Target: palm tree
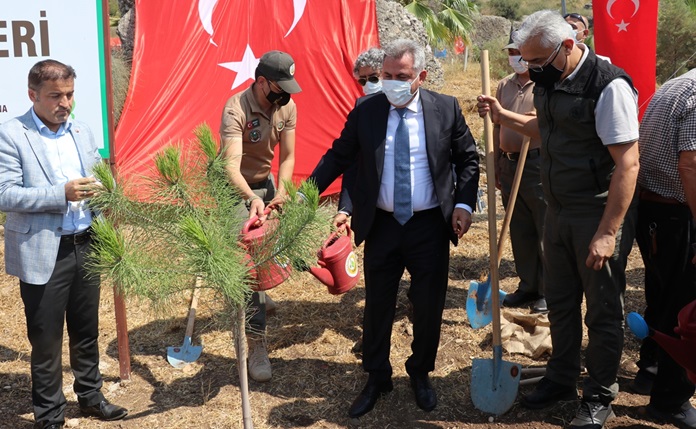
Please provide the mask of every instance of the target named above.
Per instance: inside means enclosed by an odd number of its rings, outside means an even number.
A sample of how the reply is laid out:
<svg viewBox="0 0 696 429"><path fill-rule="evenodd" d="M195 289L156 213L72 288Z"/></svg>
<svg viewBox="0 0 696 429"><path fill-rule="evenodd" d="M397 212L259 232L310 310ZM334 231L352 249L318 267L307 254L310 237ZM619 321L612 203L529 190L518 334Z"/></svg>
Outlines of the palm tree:
<svg viewBox="0 0 696 429"><path fill-rule="evenodd" d="M468 45L470 41L470 33L473 29L474 15L477 11L477 6L470 0L441 0L439 3L439 11L435 12L427 0L410 0L405 6L407 10L419 19L424 25L429 42L433 47L442 48L451 45L457 37L461 37Z"/></svg>

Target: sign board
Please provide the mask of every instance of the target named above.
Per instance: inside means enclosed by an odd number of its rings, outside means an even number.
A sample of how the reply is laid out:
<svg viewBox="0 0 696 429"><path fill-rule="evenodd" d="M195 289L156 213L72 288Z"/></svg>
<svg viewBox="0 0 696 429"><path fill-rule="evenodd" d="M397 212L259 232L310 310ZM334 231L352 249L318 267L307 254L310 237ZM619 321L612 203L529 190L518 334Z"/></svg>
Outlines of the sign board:
<svg viewBox="0 0 696 429"><path fill-rule="evenodd" d="M40 60L53 59L72 66L76 70L75 91L75 102L73 117L87 123L93 132L103 158L107 158L109 154L108 142L107 75L104 42L103 10L105 2L101 0L72 0L68 3L51 0L29 0L25 1L4 1L0 13L0 100L0 123L23 114L32 106L27 91L27 78L30 68Z"/></svg>

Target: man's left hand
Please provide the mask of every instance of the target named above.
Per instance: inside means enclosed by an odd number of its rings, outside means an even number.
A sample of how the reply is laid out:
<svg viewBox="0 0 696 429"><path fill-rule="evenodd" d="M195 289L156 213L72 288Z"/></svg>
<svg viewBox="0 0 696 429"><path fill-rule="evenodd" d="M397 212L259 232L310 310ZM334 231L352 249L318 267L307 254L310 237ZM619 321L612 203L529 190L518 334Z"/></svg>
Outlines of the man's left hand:
<svg viewBox="0 0 696 429"><path fill-rule="evenodd" d="M455 208L453 212L452 219L452 227L455 233L460 238L468 231L472 223L472 215L466 210L462 208Z"/></svg>
<svg viewBox="0 0 696 429"><path fill-rule="evenodd" d="M586 266L597 271L601 270L607 260L611 258L614 252L615 247L616 237L612 235L606 234L598 235L596 234L593 238L589 246L589 253L586 262Z"/></svg>

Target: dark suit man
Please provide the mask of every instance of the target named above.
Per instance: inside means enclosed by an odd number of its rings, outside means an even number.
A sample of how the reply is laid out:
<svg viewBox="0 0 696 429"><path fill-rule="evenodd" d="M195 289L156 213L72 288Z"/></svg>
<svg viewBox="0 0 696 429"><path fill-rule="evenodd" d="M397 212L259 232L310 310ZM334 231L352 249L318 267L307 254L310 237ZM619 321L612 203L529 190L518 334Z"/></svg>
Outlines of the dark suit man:
<svg viewBox="0 0 696 429"><path fill-rule="evenodd" d="M70 363L75 379L73 385L82 413L106 420L118 420L128 415L126 409L108 402L101 391L102 377L99 370L98 327L100 284L98 277L89 276L85 269L85 257L91 247L90 228L93 214L86 203L100 187L93 177L88 177L92 166L101 161L92 133L86 124L70 119L73 106L75 72L73 68L53 60L44 60L33 66L28 77L28 95L34 105L27 113L0 125L0 209L8 214L5 226L5 265L7 273L18 277L25 310L28 337L32 347L31 359L32 396L36 429L59 429L63 427L66 400L62 390L62 355L63 327L66 323L69 337Z"/></svg>
<svg viewBox="0 0 696 429"><path fill-rule="evenodd" d="M392 368L389 361L390 339L399 283L405 268L411 275L409 295L413 308L413 332L412 353L406 363L417 405L426 411L434 409L437 403L436 395L428 379L428 373L434 369L448 278L449 241L455 243L469 229L478 186L478 157L474 142L455 98L419 89L426 77L424 49L410 40L397 40L386 47L382 75L384 92L361 98L349 114L343 131L320 161L311 177L322 191L357 159L357 171L351 195L353 212L352 226L357 244L365 241L364 264L366 295L363 332L363 367L369 374L367 384L349 409L349 417L358 417L370 411L380 395L392 390Z"/></svg>

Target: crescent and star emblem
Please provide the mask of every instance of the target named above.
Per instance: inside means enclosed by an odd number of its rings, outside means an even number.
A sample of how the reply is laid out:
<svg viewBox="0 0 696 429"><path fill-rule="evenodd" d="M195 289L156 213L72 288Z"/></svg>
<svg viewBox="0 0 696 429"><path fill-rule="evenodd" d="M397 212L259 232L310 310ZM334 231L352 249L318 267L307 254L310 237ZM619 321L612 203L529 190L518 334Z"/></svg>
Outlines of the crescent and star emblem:
<svg viewBox="0 0 696 429"><path fill-rule="evenodd" d="M630 25L630 22L626 22L623 18L619 24L615 24L617 27L619 32L623 31L628 32L628 25ZM609 0L606 6L607 14L613 19L615 19L612 13L612 8L617 0ZM640 0L631 0L634 6L634 11L630 18L634 17L638 11L640 7Z"/></svg>
<svg viewBox="0 0 696 429"><path fill-rule="evenodd" d="M250 79L254 80L255 70L260 58L257 58L253 52L251 46L247 43L242 59L239 61L235 61L217 64L237 73L231 88L233 90L245 82ZM210 43L217 46L213 39L214 29L212 23L213 11L219 0L198 0L198 6L199 18L204 29L210 36ZM287 38L292 32L303 16L306 8L307 0L293 0L294 19L289 29L284 37Z"/></svg>

